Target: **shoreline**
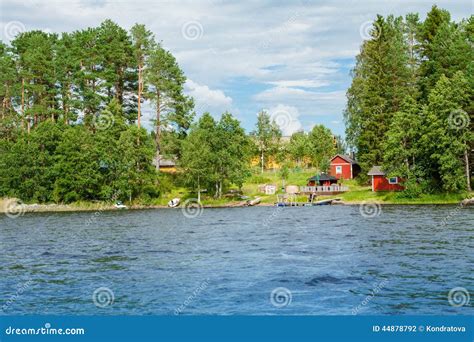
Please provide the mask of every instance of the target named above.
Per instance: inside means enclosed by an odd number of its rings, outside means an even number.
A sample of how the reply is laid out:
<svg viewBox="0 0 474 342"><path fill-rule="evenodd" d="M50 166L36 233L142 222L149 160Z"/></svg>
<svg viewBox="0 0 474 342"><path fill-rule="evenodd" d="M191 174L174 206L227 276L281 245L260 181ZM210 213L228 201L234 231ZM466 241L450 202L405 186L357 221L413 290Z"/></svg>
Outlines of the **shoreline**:
<svg viewBox="0 0 474 342"><path fill-rule="evenodd" d="M94 206L94 202L85 205L77 204L23 204L11 210L13 216L20 216L26 213L48 213L71 212L93 212L112 211L135 210L170 209L183 209L186 208L182 206L171 208L165 205L134 205L130 206L126 209L116 209L113 204L103 203ZM357 206L366 204L370 204L384 206L391 206L395 205L404 206L423 206L444 205L458 206L462 203L444 202L438 202L416 203L404 202L398 203L379 201L343 201L341 200L329 205L338 206ZM245 202L230 202L223 204L203 204L201 208L212 209L232 208L253 207L276 207L275 203L261 203L257 205L251 206L246 205ZM0 205L0 214L7 214L9 210L8 206L3 203L5 205ZM8 202L5 200L0 200L0 202Z"/></svg>

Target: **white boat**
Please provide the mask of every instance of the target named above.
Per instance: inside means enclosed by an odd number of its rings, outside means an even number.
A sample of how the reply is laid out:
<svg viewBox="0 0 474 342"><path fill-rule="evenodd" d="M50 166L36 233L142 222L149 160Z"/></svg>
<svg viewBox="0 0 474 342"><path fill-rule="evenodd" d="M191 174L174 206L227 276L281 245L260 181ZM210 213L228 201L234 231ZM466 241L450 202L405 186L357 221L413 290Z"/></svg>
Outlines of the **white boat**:
<svg viewBox="0 0 474 342"><path fill-rule="evenodd" d="M172 200L168 202L168 207L169 207L173 208L178 206L180 204L180 200L179 198L176 198L172 199Z"/></svg>
<svg viewBox="0 0 474 342"><path fill-rule="evenodd" d="M247 202L247 206L252 206L257 205L261 202L261 198L259 197L256 198L252 200L248 200Z"/></svg>
<svg viewBox="0 0 474 342"><path fill-rule="evenodd" d="M120 201L117 201L114 206L117 209L127 209L129 208Z"/></svg>

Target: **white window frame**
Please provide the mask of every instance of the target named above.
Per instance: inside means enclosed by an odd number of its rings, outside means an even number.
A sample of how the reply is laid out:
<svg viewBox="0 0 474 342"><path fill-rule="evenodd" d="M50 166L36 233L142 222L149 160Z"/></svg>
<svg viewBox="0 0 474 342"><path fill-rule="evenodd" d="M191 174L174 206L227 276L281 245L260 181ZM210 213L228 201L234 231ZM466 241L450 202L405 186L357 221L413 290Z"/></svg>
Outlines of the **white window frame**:
<svg viewBox="0 0 474 342"><path fill-rule="evenodd" d="M388 178L389 185L390 184L394 184L392 185L397 184L398 184L398 177L392 177ZM391 181L394 179L395 179L395 181Z"/></svg>
<svg viewBox="0 0 474 342"><path fill-rule="evenodd" d="M336 174L342 174L342 165L337 165L335 170L336 172Z"/></svg>

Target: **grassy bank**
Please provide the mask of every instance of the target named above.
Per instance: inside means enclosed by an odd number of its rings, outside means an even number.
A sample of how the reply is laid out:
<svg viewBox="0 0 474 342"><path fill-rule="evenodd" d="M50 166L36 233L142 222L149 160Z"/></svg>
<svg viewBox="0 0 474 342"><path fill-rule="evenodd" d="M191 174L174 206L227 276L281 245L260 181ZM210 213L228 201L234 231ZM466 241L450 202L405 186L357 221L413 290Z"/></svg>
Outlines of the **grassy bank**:
<svg viewBox="0 0 474 342"><path fill-rule="evenodd" d="M330 196L318 196L320 200L324 199L339 198L346 204L358 204L364 202L368 202L384 204L459 204L464 198L474 197L474 192L468 193L457 193L423 194L417 198L403 198L399 192L372 192L370 185L361 185L352 179L342 183L351 189L346 193ZM250 198L261 197L261 205L273 205L276 201L276 195L266 195L258 192L258 184L275 184L278 189L277 193L281 194L283 185L306 185L307 179L315 174L317 170L296 170L290 173L288 178L284 183L276 171L266 171L262 174L256 170L242 187L243 195ZM26 203L22 210L26 212L73 211L98 211L115 209L113 202L92 202L82 201L69 204L40 204ZM173 186L171 189L158 198L145 203L134 201L125 204L134 209L167 207L167 203L174 198L180 198L182 203L188 199L195 199L198 194L190 192L187 188ZM216 199L205 193L201 193L201 200L202 206L219 207L227 207L244 205L245 201L238 196L226 195L220 199ZM8 207L12 203L12 199L0 199L0 212L6 212ZM298 196L296 201L307 202L307 196Z"/></svg>
<svg viewBox="0 0 474 342"><path fill-rule="evenodd" d="M340 198L344 203L351 204L357 204L365 201L370 202L384 204L458 204L464 199L470 197L474 197L474 192L469 193L453 193L423 194L416 198L404 198L400 192L373 192L370 185L360 185L356 180L347 180L342 183L348 186L350 190L346 193L330 196L319 196L320 199ZM244 195L252 198L257 197L261 197L261 203L269 205L276 203L276 195L266 195L258 192L258 185L263 184L277 184L278 194L283 194L281 189L284 185L306 185L307 179L315 175L316 170L303 170L290 172L288 179L284 183L276 171L266 171L262 174L255 170L252 176L247 180L242 189ZM194 198L198 195L190 193L184 188L173 189L172 193L164 194L155 204L165 205L171 199L177 197L184 199L189 198ZM215 199L203 193L202 198L203 205L218 206L237 204L242 201L231 197L219 199ZM307 202L307 196L298 196L297 200L301 202Z"/></svg>

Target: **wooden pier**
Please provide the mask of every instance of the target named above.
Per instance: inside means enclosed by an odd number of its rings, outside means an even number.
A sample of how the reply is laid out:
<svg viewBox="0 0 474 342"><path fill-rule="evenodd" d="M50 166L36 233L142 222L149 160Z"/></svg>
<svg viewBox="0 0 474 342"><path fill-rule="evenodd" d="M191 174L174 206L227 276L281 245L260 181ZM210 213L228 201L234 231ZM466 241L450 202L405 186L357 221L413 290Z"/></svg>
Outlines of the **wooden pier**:
<svg viewBox="0 0 474 342"><path fill-rule="evenodd" d="M300 186L300 193L305 194L326 195L332 195L341 193L349 191L349 187L345 186L338 185L332 184L334 185L326 186Z"/></svg>

